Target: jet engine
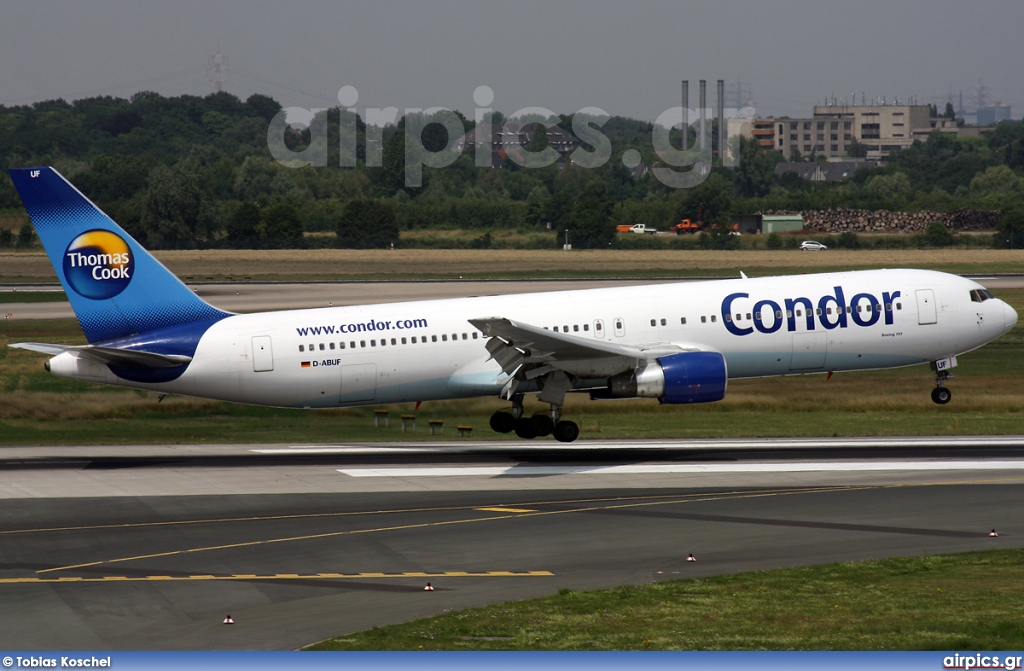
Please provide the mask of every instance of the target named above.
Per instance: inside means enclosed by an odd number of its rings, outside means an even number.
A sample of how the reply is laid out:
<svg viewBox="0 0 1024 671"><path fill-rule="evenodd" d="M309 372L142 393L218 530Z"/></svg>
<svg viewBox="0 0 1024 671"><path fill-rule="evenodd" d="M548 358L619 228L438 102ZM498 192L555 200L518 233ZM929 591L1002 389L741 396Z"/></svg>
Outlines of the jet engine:
<svg viewBox="0 0 1024 671"><path fill-rule="evenodd" d="M613 376L608 379L608 388L591 395L596 398L653 397L666 404L679 404L713 402L724 398L727 385L727 371L724 356L717 352L686 352L678 354L664 356L648 362L634 370Z"/></svg>

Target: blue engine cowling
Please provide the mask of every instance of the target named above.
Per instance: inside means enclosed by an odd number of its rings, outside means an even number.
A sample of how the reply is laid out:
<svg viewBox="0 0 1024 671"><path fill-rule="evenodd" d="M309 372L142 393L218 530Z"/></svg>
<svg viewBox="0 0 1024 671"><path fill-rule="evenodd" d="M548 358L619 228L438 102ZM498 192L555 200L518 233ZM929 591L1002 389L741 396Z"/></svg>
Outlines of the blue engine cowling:
<svg viewBox="0 0 1024 671"><path fill-rule="evenodd" d="M726 364L723 354L716 352L688 352L658 358L657 361L661 368L664 379L663 395L659 396L659 402L669 404L698 403L720 401L726 396L727 376Z"/></svg>
<svg viewBox="0 0 1024 671"><path fill-rule="evenodd" d="M713 402L724 398L727 384L726 362L722 354L717 352L686 352L657 358L636 369L608 378L608 388L590 394L595 398L657 397L661 403L674 404Z"/></svg>

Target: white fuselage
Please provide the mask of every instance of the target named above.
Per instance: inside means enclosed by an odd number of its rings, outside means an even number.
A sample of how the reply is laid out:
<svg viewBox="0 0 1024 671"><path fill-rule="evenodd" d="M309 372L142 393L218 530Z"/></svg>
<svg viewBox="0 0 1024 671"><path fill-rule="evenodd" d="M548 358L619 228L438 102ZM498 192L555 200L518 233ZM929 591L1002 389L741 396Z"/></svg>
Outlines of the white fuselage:
<svg viewBox="0 0 1024 671"><path fill-rule="evenodd" d="M61 354L50 363L55 374L163 392L282 407L333 407L498 395L507 377L485 349L486 337L467 321L476 318L502 317L579 337L627 345L672 343L722 352L730 378L741 378L883 368L933 362L975 349L1006 332L1016 321L1016 314L1001 299L976 300L971 291L982 287L973 281L944 273L913 270L879 270L827 274L692 282L642 286L285 311L231 316L216 323L203 334L191 363L178 379L161 383L135 383L119 379L104 366Z"/></svg>

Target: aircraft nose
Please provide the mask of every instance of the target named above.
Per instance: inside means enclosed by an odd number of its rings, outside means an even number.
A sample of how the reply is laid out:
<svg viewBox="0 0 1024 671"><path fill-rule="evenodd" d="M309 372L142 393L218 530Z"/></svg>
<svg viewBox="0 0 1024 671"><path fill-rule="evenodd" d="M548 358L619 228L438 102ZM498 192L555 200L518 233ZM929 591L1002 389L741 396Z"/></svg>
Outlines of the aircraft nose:
<svg viewBox="0 0 1024 671"><path fill-rule="evenodd" d="M1018 320L1018 314L1010 305L1004 302L1004 317L1005 331L1008 332L1015 326Z"/></svg>

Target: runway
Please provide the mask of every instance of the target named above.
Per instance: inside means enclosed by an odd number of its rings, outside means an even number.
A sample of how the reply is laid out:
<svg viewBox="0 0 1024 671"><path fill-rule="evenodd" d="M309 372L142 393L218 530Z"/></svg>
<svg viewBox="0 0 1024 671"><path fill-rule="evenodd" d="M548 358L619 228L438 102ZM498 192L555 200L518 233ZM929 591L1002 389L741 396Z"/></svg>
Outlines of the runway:
<svg viewBox="0 0 1024 671"><path fill-rule="evenodd" d="M758 441L660 441L574 445L570 450L520 443L476 441L425 447L386 444L13 448L0 449L0 594L0 646L27 649L291 649L333 635L455 609L558 592L814 563L1024 546L1024 437L999 438ZM236 624L221 624L228 613Z"/></svg>

